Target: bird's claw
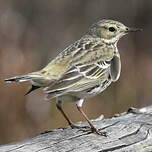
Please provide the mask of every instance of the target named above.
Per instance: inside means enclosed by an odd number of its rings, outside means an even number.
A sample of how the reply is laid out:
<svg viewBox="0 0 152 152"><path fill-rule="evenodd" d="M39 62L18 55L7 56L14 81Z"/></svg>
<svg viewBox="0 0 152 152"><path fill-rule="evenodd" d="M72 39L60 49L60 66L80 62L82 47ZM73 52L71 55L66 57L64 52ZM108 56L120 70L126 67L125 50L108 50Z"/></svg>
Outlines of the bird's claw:
<svg viewBox="0 0 152 152"><path fill-rule="evenodd" d="M98 135L104 136L107 137L107 132L101 132L95 128L91 128L91 130L92 132L97 134Z"/></svg>
<svg viewBox="0 0 152 152"><path fill-rule="evenodd" d="M80 128L77 128L81 130L80 131L92 133L94 133L101 136L107 137L107 135L108 137L107 132L101 132L95 128L91 128L88 126L81 126L83 127L79 126L81 127L77 126L78 127Z"/></svg>

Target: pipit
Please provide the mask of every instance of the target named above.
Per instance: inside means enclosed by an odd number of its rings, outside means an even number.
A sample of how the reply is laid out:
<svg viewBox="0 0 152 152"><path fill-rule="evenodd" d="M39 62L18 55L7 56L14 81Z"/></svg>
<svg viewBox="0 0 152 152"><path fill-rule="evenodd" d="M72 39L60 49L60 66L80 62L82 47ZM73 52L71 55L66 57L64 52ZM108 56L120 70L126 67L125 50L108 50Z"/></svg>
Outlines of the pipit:
<svg viewBox="0 0 152 152"><path fill-rule="evenodd" d="M100 93L104 90L113 82L117 81L120 75L121 67L120 55L117 48L117 43L120 38L130 32L140 31L140 29L134 28L130 28L117 21L109 20L100 20L100 21L92 25L86 33L86 34L65 49L59 54L45 67L42 70L23 75L10 78L4 80L7 82L17 82L30 81L32 85L31 89L25 94L29 94L33 90L40 88L43 88L46 99L56 98L56 105L67 121L72 128L81 128L81 126L77 126L73 124L66 114L62 108L62 102L71 101L76 103L77 108L89 124L91 132L106 136L105 132L99 132L94 126L82 109L82 105L85 99L96 95Z"/></svg>

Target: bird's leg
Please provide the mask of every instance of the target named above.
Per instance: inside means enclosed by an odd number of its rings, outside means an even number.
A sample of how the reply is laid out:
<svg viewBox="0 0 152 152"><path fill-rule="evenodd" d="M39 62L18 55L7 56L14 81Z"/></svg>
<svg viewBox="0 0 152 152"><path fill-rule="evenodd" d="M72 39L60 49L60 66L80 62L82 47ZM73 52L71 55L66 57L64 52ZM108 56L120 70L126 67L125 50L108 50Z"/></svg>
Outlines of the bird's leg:
<svg viewBox="0 0 152 152"><path fill-rule="evenodd" d="M83 128L85 127L78 126L73 124L73 123L68 117L62 108L62 101L59 100L56 102L56 106L57 108L61 113L67 121L69 125L70 125L72 129L75 128L79 128L77 129L82 128Z"/></svg>
<svg viewBox="0 0 152 152"><path fill-rule="evenodd" d="M83 99L82 99L78 101L76 105L77 105L77 108L78 110L86 120L89 124L91 128L91 131L99 135L106 136L107 136L106 133L107 132L100 132L94 127L93 123L92 123L84 112L82 108Z"/></svg>

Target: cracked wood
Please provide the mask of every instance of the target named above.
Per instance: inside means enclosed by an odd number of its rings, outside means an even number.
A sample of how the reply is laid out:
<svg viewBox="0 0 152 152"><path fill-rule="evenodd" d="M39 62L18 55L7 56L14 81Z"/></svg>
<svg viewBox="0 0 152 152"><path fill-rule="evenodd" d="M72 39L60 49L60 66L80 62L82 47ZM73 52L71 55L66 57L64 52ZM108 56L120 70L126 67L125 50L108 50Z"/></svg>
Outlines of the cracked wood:
<svg viewBox="0 0 152 152"><path fill-rule="evenodd" d="M101 119L93 120L94 125L100 130L108 132L108 137L101 136L91 133L82 131L78 129L64 128L66 129L58 129L50 131L29 139L23 141L0 146L0 152L81 152L86 152L84 151L91 152L130 152L152 152L152 106L151 106L140 109L130 108L127 112L120 114L116 115L110 119ZM81 125L88 125L84 121Z"/></svg>

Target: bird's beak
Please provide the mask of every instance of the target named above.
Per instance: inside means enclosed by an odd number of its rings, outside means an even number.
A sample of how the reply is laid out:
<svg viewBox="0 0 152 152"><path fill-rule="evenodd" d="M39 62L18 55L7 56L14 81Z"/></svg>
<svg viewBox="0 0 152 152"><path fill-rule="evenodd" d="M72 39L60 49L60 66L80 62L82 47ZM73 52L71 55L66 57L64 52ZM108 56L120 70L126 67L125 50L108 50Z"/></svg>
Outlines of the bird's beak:
<svg viewBox="0 0 152 152"><path fill-rule="evenodd" d="M126 32L128 33L129 32L135 32L142 31L142 29L138 28L126 28Z"/></svg>

